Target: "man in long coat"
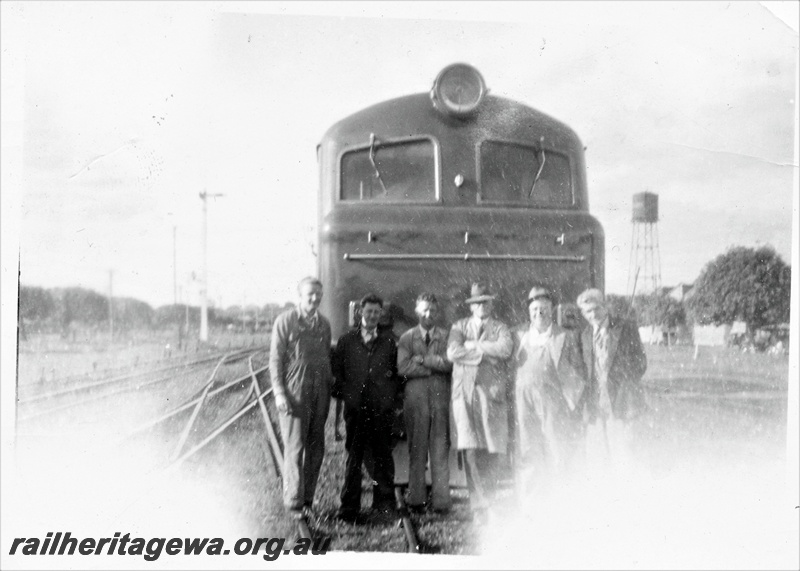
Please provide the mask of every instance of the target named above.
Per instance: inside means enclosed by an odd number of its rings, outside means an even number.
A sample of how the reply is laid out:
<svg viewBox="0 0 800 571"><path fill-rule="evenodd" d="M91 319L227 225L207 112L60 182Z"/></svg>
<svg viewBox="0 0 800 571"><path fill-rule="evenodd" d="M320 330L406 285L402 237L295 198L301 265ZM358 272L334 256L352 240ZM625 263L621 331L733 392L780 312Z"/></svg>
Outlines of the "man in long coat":
<svg viewBox="0 0 800 571"><path fill-rule="evenodd" d="M554 300L551 292L544 287L534 286L528 294L530 325L516 332L514 361L517 432L516 481L519 494L524 496L541 486L547 484L552 476L565 477L574 465L580 450L583 424L580 405L586 384L585 370L577 333L561 328L553 319Z"/></svg>
<svg viewBox="0 0 800 571"><path fill-rule="evenodd" d="M606 305L604 296L599 289L588 289L579 295L577 303L588 324L581 333L581 344L589 381L586 403L587 419L589 423L587 438L587 455L613 461L624 459L630 453L631 421L646 411L647 405L640 381L647 368L647 361L636 323L611 314Z"/></svg>
<svg viewBox="0 0 800 571"><path fill-rule="evenodd" d="M453 364L451 399L451 411L453 423L453 444L463 455L471 506L479 523L485 521L487 508L493 503L499 477L498 469L501 458L508 451L509 431L507 393L509 382L507 362L513 351L513 339L507 326L491 316L494 297L485 285L473 284L470 297L466 301L473 316L453 323L448 341L447 357Z"/></svg>

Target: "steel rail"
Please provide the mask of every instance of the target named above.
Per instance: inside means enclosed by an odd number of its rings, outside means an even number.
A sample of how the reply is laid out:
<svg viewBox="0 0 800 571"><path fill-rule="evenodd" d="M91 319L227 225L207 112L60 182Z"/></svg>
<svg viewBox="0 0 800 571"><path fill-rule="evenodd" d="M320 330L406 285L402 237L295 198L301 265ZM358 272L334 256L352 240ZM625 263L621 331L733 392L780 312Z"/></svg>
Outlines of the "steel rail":
<svg viewBox="0 0 800 571"><path fill-rule="evenodd" d="M267 395L272 394L273 390L271 386L270 388L258 394L255 400L244 406L235 414L216 428L199 443L182 455L171 462L165 469L165 471L173 470L179 466L185 460L203 448L240 418L255 407L257 403L263 405L263 400ZM298 529L301 537L307 538L313 540L313 536L311 533L305 514L301 514L297 519Z"/></svg>
<svg viewBox="0 0 800 571"><path fill-rule="evenodd" d="M237 412L242 410L247 404L253 394L259 394L251 383L244 397L241 401L235 408ZM214 428L210 430L208 434L218 434L217 430L224 425L229 421L231 417L228 417L220 422Z"/></svg>
<svg viewBox="0 0 800 571"><path fill-rule="evenodd" d="M217 371L225 361L227 357L223 356L217 364L208 380L198 401L195 405L189 420L181 434L178 444L173 454L173 459L179 456L188 437L190 431L203 405L214 382Z"/></svg>
<svg viewBox="0 0 800 571"><path fill-rule="evenodd" d="M242 416L254 408L259 400L261 400L273 392L271 387L257 396L257 398L244 406L236 413L210 433L203 440L180 456L172 461L165 469L165 471L172 470L178 467L185 460L203 448L215 438L235 422Z"/></svg>
<svg viewBox="0 0 800 571"><path fill-rule="evenodd" d="M212 390L209 394L209 396L213 396L222 390L229 388L234 384L247 380L250 375L243 375L245 376L236 377L234 381L228 383L222 387ZM252 363L252 354L259 352L260 351L253 351L251 355L243 355L239 352L232 353L233 357L227 359L225 364L231 364L237 362L241 359L246 356L248 357L248 363ZM188 403L195 404L202 395L204 391L204 387L202 387L194 393L196 394L189 397L185 404ZM178 407L181 410L186 407Z"/></svg>
<svg viewBox="0 0 800 571"><path fill-rule="evenodd" d="M258 394L258 387L250 384L245 395L241 398L239 403L234 407L230 407L235 410L239 410L242 407L247 404L253 394ZM252 375L252 366L252 357L249 360L249 370ZM212 396L209 392L209 397Z"/></svg>
<svg viewBox="0 0 800 571"><path fill-rule="evenodd" d="M109 397L140 389L140 388L174 379L174 376L164 376L156 379L125 387L98 395L80 400L44 410L25 416L19 416L16 422L22 422L37 418L86 404L105 399ZM190 374L192 371L187 371L183 374Z"/></svg>
<svg viewBox="0 0 800 571"><path fill-rule="evenodd" d="M18 416L17 422L22 422L59 412L90 403L135 390L155 384L172 380L176 377L167 375L152 380L124 386L118 389L58 406L54 407L31 414ZM203 364L210 359L192 363L192 368ZM179 373L182 375L188 375L193 372L190 368ZM238 361L238 356L225 364L229 364ZM239 382L245 379L239 379ZM152 372L147 373L152 375Z"/></svg>
<svg viewBox="0 0 800 571"><path fill-rule="evenodd" d="M281 451L264 403L264 399L273 393L272 387L261 391L257 381L256 373L252 368L252 361L250 361L250 368L252 384L248 393L248 398L254 394L257 396L250 402L241 406L237 412L214 429L201 441L181 455L174 459L164 468L164 472L174 471L187 459L201 450L242 417L258 405L261 411L270 435L269 445L273 450L273 457L282 458ZM309 539L313 541L313 536L306 516L303 512L296 520L300 537ZM282 477L282 471L281 462L275 461L274 466L279 477Z"/></svg>
<svg viewBox="0 0 800 571"><path fill-rule="evenodd" d="M219 426L211 433L206 436L203 440L161 469L152 470L145 476L145 480L149 480L151 483L145 485L149 487L158 485L163 475L169 474L177 470L184 461L202 449L215 438L238 420L242 416L254 407L257 401L264 399L273 390L271 388L259 393L254 401L242 407L240 410Z"/></svg>
<svg viewBox="0 0 800 571"><path fill-rule="evenodd" d="M282 447L278 439L263 400L259 398L257 400L269 439L269 447L272 453L273 465L277 477L282 479L283 463L283 452ZM297 519L297 523L300 537L307 538L313 541L313 536L311 533L306 514L301 513ZM252 381L257 393L261 391L256 376L252 374ZM267 392L274 393L271 387Z"/></svg>
<svg viewBox="0 0 800 571"><path fill-rule="evenodd" d="M213 352L198 353L194 355L177 356L174 358L145 360L141 362L137 361L133 364L124 365L115 367L107 367L103 369L70 374L50 381L44 380L24 384L19 386L20 393L35 393L42 390L43 386L55 389L79 389L87 384L91 384L94 377L103 380L107 380L111 378L123 378L144 374L161 372L194 364L206 360L214 360L226 351L218 347ZM248 350L257 351L251 347L242 348L243 352ZM147 368L145 372L136 372L143 368Z"/></svg>
<svg viewBox="0 0 800 571"><path fill-rule="evenodd" d="M75 394L81 391L88 390L116 383L120 383L143 376L161 373L172 370L189 368L200 365L210 361L216 361L219 357L219 353L212 356L206 356L200 359L171 365L156 369L129 373L111 378L79 385L36 395L17 399L17 403L25 404L39 401L70 394ZM246 356L246 352L257 352L252 349L247 349L239 351ZM236 361L238 356L235 352L229 362L232 363Z"/></svg>
<svg viewBox="0 0 800 571"><path fill-rule="evenodd" d="M303 514L297 520L299 532L300 537L310 539L313 543L313 536L311 533L305 514Z"/></svg>
<svg viewBox="0 0 800 571"><path fill-rule="evenodd" d="M215 360L219 357L215 356L213 358L205 357L194 362L170 365L171 366L149 371L134 372L119 376L113 377L99 381L90 382L58 390L23 398L18 398L17 402L21 404L36 402L70 394L74 394L84 390L88 390L133 379L137 377L169 371L176 369L184 368L205 363L207 361Z"/></svg>
<svg viewBox="0 0 800 571"><path fill-rule="evenodd" d="M197 396L192 400L185 403L155 419L146 422L133 429L122 438L123 441L160 423L165 421L174 416L190 408L200 400L201 396ZM251 376L248 374L237 378L209 392L208 397L213 396L247 380ZM256 375L268 369L268 365L253 371ZM198 393L202 394L202 390Z"/></svg>
<svg viewBox="0 0 800 571"><path fill-rule="evenodd" d="M280 444L277 438L265 404L260 399L258 401L260 412L265 425L269 440L269 446L261 440L259 440L265 450L265 456L270 458L275 474L277 478L282 478L282 460L283 456ZM258 395L261 391L256 374L252 369L252 364L250 362L252 383Z"/></svg>
<svg viewBox="0 0 800 571"><path fill-rule="evenodd" d="M396 502L396 507L399 518L398 525L403 528L407 545L407 551L410 553L421 553L421 548L407 507L403 497L403 490L401 486L395 486L394 491Z"/></svg>

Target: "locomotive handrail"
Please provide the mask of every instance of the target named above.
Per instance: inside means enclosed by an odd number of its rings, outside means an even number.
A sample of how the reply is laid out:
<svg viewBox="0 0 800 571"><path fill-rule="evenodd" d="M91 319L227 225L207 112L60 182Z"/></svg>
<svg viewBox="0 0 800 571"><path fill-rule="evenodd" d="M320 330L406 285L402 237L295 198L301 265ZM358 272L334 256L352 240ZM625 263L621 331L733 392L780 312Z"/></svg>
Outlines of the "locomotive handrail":
<svg viewBox="0 0 800 571"><path fill-rule="evenodd" d="M530 189L528 193L529 200L532 197L536 184L540 178L542 172L546 161L544 146L544 135L540 139L540 143L539 150L541 153L542 159L539 166L537 173L534 178L533 182Z"/></svg>
<svg viewBox="0 0 800 571"><path fill-rule="evenodd" d="M374 169L376 175L380 183L383 190L384 194L388 194L388 191L385 185L375 159L375 148L376 138L374 133L370 133L370 143L369 158L370 162Z"/></svg>
<svg viewBox="0 0 800 571"><path fill-rule="evenodd" d="M517 260L582 262L586 260L586 256L541 255L529 254L472 254L470 253L460 254L364 254L345 253L342 258L349 261L366 260L448 260L481 261L506 260L513 261Z"/></svg>

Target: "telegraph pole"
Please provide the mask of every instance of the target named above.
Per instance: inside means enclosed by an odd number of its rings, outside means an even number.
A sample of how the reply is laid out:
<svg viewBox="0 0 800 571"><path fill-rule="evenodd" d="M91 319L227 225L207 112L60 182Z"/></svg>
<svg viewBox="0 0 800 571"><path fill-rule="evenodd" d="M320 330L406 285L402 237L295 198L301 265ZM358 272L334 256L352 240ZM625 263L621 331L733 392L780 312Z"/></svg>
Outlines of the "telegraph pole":
<svg viewBox="0 0 800 571"><path fill-rule="evenodd" d="M173 225L173 279L174 301L174 305L177 306L178 300L177 275L177 267L176 244L176 231L177 227Z"/></svg>
<svg viewBox="0 0 800 571"><path fill-rule="evenodd" d="M181 301L185 308L185 328L187 339L188 344L189 326L189 316L188 297L189 299L188 286L187 289L187 294L184 299L183 292L183 288L181 285L180 290L180 297Z"/></svg>
<svg viewBox="0 0 800 571"><path fill-rule="evenodd" d="M109 321L110 339L110 343L113 343L113 333L114 335L113 321L113 269L109 269Z"/></svg>
<svg viewBox="0 0 800 571"><path fill-rule="evenodd" d="M204 342L208 340L208 317L207 313L208 305L208 275L207 252L207 197L220 197L224 194L209 194L205 190L198 194L203 202L203 281L201 289L201 313L200 336L200 341Z"/></svg>

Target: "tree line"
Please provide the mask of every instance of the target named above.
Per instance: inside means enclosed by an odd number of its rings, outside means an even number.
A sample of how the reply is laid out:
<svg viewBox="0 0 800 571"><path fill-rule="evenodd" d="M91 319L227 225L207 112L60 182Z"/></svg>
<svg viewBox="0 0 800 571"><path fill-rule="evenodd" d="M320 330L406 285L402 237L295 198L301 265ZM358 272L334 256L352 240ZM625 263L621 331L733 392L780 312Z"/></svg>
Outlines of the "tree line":
<svg viewBox="0 0 800 571"><path fill-rule="evenodd" d="M190 327L199 327L201 307L182 304L170 304L154 308L146 302L127 297L108 297L88 288L74 287L45 289L41 287L20 285L18 299L18 316L20 337L24 338L31 331L57 333L65 337L69 335L71 329L79 325L91 328L113 327L114 331L121 332L137 330L174 328L189 323ZM278 314L291 304L287 303L250 307L232 306L226 309L208 307L208 321L210 327L225 327L244 323L251 327L267 327Z"/></svg>
<svg viewBox="0 0 800 571"><path fill-rule="evenodd" d="M667 291L635 296L632 300L624 296L608 295L614 313L635 317L640 326L656 326L672 328L687 324L718 325L744 321L750 334L761 328L789 322L791 269L770 246L751 248L736 246L706 264L686 299L678 300L669 296ZM23 338L29 325L39 330L61 331L65 336L76 321L96 328L113 321L115 330L156 329L179 326L188 320L191 324L199 324L200 307L180 304L165 305L155 309L145 302L131 298L109 298L92 290L77 287L48 289L32 286L19 286L19 301L20 334ZM268 328L276 316L292 303L248 307L232 306L227 309L208 308L209 327L239 324Z"/></svg>
<svg viewBox="0 0 800 571"><path fill-rule="evenodd" d="M684 300L680 300L670 297L668 290L652 294L637 296L631 301L621 296L608 296L616 312L635 316L640 326L660 326L672 329L684 325L723 325L738 321L746 323L748 335L752 335L760 329L790 322L791 267L784 262L771 246L752 248L735 246L706 264Z"/></svg>

